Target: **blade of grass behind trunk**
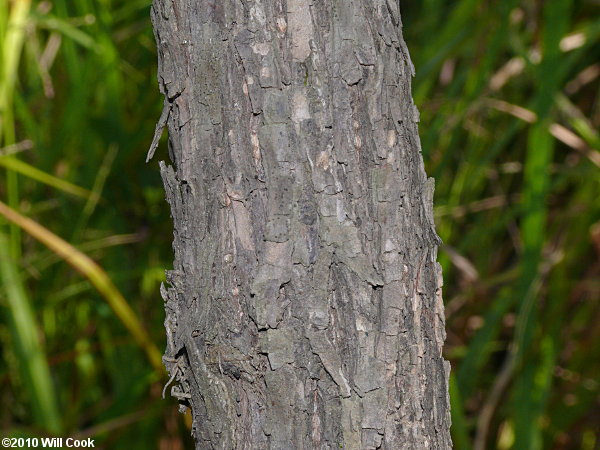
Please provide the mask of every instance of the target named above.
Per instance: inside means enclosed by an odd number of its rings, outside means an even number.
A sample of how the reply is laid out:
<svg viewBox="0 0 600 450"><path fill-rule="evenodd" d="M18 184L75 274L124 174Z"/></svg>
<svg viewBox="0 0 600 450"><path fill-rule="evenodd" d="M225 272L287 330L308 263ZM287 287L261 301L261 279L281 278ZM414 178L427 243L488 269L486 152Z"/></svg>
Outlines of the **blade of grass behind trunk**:
<svg viewBox="0 0 600 450"><path fill-rule="evenodd" d="M53 384L45 354L39 339L39 327L29 300L27 296L14 259L10 255L8 240L4 233L0 232L0 275L7 302L15 351L24 386L27 391L31 414L38 425L48 431L57 434L61 432L61 421Z"/></svg>
<svg viewBox="0 0 600 450"><path fill-rule="evenodd" d="M131 334L137 343L145 352L151 365L160 373L164 370L161 354L144 329L134 312L103 269L87 256L36 222L21 215L0 202L0 212L6 219L22 228L29 234L60 256L74 268L88 278L98 291L105 299L116 315Z"/></svg>
<svg viewBox="0 0 600 450"><path fill-rule="evenodd" d="M515 449L538 450L542 445L542 436L540 420L543 409L543 400L550 387L551 373L556 352L549 337L544 335L540 336L539 317L540 295L524 295L540 276L540 266L542 253L546 240L548 191L550 183L550 166L553 160L555 141L548 131L551 121L550 115L554 100L560 91L561 58L560 41L569 30L572 0L555 0L544 4L542 39L542 62L537 66L535 74L539 88L534 106L538 121L531 127L528 137L524 171L524 199L521 232L524 248L519 296L524 299L519 306L515 336L514 353L510 352L508 358L516 358L515 368L524 361L522 372L516 381L513 419L515 428Z"/></svg>
<svg viewBox="0 0 600 450"><path fill-rule="evenodd" d="M1 69L0 84L0 146L9 146L16 143L13 104L14 92L22 49L25 38L25 29L31 6L31 0L22 0L13 3L2 18L6 24L3 28L5 32L0 38L0 44L2 48L0 64ZM17 207L19 199L17 174L11 170L6 170L6 190L9 204L13 209ZM10 254L15 258L19 258L21 253L21 238L19 228L12 224L10 225L9 246Z"/></svg>

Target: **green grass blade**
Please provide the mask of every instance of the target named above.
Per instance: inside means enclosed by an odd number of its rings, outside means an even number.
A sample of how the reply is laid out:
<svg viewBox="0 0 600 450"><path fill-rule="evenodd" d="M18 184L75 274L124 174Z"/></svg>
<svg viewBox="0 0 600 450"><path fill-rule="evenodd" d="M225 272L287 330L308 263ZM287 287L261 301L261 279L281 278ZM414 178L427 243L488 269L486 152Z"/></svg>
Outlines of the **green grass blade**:
<svg viewBox="0 0 600 450"><path fill-rule="evenodd" d="M54 252L61 257L75 269L87 277L92 284L105 299L116 315L131 334L137 343L145 352L152 366L160 373L164 370L161 354L150 338L134 312L118 289L112 282L104 270L86 255L36 222L21 215L0 202L0 215L24 229L27 233L45 245Z"/></svg>
<svg viewBox="0 0 600 450"><path fill-rule="evenodd" d="M15 129L13 103L15 85L17 81L19 64L25 36L25 29L30 12L31 0L23 0L12 4L10 11L6 16L7 23L5 32L2 36L2 46L0 66L0 146L8 146L15 144ZM6 178L6 189L9 205L14 208L18 205L19 198L17 174L11 171L7 171ZM9 249L14 258L19 258L21 254L21 237L19 228L11 224L10 228Z"/></svg>
<svg viewBox="0 0 600 450"><path fill-rule="evenodd" d="M92 194L89 190L80 187L60 178L56 177L41 170L12 156L0 157L0 165L11 171L16 172L42 183L69 194L87 199L91 198Z"/></svg>
<svg viewBox="0 0 600 450"><path fill-rule="evenodd" d="M468 433L468 424L467 424L464 412L462 397L456 381L456 376L451 372L449 383L449 390L451 402L451 412L452 426L451 430L453 443L456 450L471 450L472 447Z"/></svg>
<svg viewBox="0 0 600 450"><path fill-rule="evenodd" d="M500 292L488 308L485 317L483 327L479 329L469 344L468 351L465 357L462 361L457 372L457 377L456 384L463 398L468 398L474 393L474 389L478 384L479 376L484 365L489 358L493 345L494 340L496 339L501 328L501 322L506 313L514 303L510 295L510 291L506 290Z"/></svg>
<svg viewBox="0 0 600 450"><path fill-rule="evenodd" d="M0 275L4 292L8 303L8 309L16 352L15 352L31 406L31 413L37 424L46 430L58 434L61 430L61 421L53 384L46 358L38 336L39 328L29 300L27 296L15 262L11 257L8 248L8 240L4 234L0 232Z"/></svg>
<svg viewBox="0 0 600 450"><path fill-rule="evenodd" d="M39 27L48 29L53 31L57 31L83 47L98 52L100 50L93 37L78 28L63 20L55 16L45 15L44 16L38 15L34 15L33 17L36 23Z"/></svg>
<svg viewBox="0 0 600 450"><path fill-rule="evenodd" d="M531 127L528 137L524 173L524 199L521 232L524 250L519 295L523 300L519 307L514 345L517 366L524 360L523 370L516 382L515 393L524 395L515 400L514 408L515 438L515 450L536 450L541 448L542 441L539 423L541 412L536 394L538 371L536 365L542 366L540 359L544 361L544 354L535 348L534 337L538 328L539 309L537 305L539 299L538 295L526 295L539 277L542 250L546 238L547 206L547 199L550 182L550 165L552 161L555 141L548 131L551 124L550 112L560 88L561 59L560 40L566 35L570 22L570 13L572 0L555 0L544 5L544 25L542 44L543 59L536 72L539 89L534 104L534 111L538 117L538 122ZM533 350L536 354L523 358Z"/></svg>

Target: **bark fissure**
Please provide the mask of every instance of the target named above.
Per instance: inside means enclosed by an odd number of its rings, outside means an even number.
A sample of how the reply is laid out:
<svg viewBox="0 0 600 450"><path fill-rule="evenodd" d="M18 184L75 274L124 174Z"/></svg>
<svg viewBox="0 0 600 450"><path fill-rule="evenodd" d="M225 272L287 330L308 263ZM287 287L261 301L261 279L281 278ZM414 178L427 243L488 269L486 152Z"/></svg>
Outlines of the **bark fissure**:
<svg viewBox="0 0 600 450"><path fill-rule="evenodd" d="M323 448L450 448L448 382L449 365L440 355L445 337L440 268L436 261L438 244L432 215L433 182L425 176L417 130L418 114L409 91L414 70L401 34L399 6L395 0L180 0L154 0L152 15L159 52L159 87L167 100L157 131L166 123L169 133L169 153L173 166L161 163L161 172L174 223L174 267L161 290L165 302L167 341L164 363L176 382L170 389L183 408L191 407L196 448L258 449Z"/></svg>

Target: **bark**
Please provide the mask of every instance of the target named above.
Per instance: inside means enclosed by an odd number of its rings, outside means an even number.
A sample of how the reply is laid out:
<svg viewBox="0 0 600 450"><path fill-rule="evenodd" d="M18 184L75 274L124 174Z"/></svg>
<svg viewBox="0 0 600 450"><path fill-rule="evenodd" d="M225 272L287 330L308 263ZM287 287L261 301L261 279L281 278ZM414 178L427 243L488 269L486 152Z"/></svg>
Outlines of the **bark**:
<svg viewBox="0 0 600 450"><path fill-rule="evenodd" d="M448 383L449 365L441 356L445 337L440 265L435 261L439 240L434 229L432 210L433 182L424 172L417 127L418 113L410 94L413 69L402 35L398 0L154 0L152 16L159 53L159 83L166 105L158 130L166 120L172 167L161 163L161 171L174 222L174 268L162 290L166 311L167 346L164 361L175 382L170 392L193 411L192 431L197 448L248 449L381 449L450 448Z"/></svg>

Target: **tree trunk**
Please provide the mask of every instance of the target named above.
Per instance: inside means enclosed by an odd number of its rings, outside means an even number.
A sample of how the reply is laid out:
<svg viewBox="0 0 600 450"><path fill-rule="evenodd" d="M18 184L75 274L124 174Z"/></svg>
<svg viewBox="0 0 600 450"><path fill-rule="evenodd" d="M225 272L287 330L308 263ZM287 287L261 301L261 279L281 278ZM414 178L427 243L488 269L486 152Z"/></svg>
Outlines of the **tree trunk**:
<svg viewBox="0 0 600 450"><path fill-rule="evenodd" d="M173 167L161 163L161 171L174 222L174 270L168 273L168 287L163 287L168 342L164 362L176 382L170 392L193 411L192 431L197 448L242 449L444 449L451 448L448 385L449 364L441 357L445 337L440 267L436 260L438 242L432 212L433 182L425 176L417 130L418 114L410 93L413 68L402 36L398 0L154 0L152 15L159 54L159 82L166 106L158 128L166 121L169 133L169 151Z"/></svg>

